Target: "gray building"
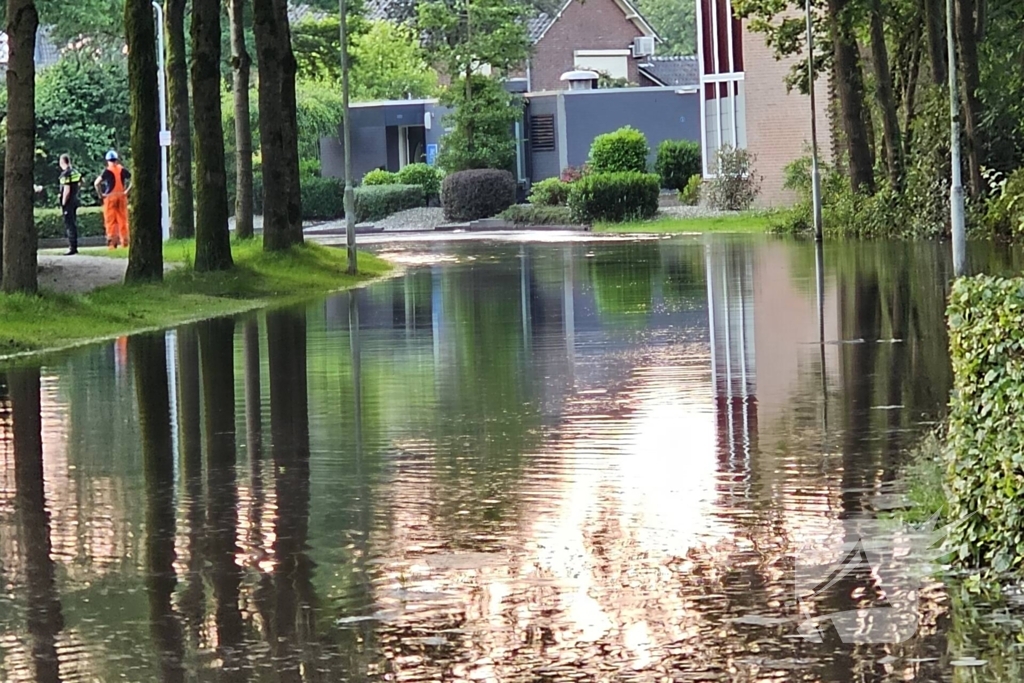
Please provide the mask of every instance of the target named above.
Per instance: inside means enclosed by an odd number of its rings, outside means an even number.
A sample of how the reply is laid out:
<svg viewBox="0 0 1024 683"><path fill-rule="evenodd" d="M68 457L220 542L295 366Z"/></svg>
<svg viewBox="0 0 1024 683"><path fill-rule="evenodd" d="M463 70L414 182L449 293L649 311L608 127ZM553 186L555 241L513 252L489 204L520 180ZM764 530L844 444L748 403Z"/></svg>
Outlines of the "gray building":
<svg viewBox="0 0 1024 683"><path fill-rule="evenodd" d="M517 139L518 179L525 185L559 175L564 168L581 166L587 161L591 144L596 136L630 125L644 133L651 147L652 169L657 146L664 140L701 140L699 98L696 88L643 87L593 90L572 90L525 94L524 121L508 132ZM353 174L358 182L368 171L379 168L395 172L411 162L433 163L444 131L443 117L448 112L434 100L361 103L351 106ZM340 136L321 140L322 174L328 177L343 177L343 151Z"/></svg>

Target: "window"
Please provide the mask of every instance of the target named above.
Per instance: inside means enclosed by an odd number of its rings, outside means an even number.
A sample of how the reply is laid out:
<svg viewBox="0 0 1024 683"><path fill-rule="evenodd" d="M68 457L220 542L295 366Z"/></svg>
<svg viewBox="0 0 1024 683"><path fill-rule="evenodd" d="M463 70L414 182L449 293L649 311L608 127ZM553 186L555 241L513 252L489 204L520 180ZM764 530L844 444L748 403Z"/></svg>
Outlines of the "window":
<svg viewBox="0 0 1024 683"><path fill-rule="evenodd" d="M621 78L625 79L629 77L629 63L630 49L607 49L603 50L574 50L575 67L599 72L607 75L612 78Z"/></svg>
<svg viewBox="0 0 1024 683"><path fill-rule="evenodd" d="M534 152L546 152L555 151L556 147L555 134L555 119L554 115L530 116L530 125L531 145Z"/></svg>

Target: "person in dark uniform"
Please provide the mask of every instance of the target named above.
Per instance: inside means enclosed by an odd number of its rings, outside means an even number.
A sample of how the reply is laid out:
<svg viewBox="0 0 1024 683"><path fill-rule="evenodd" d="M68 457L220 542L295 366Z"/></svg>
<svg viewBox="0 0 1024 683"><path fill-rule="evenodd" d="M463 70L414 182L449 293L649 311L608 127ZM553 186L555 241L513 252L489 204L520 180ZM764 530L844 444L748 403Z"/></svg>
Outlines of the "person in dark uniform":
<svg viewBox="0 0 1024 683"><path fill-rule="evenodd" d="M78 236L77 213L82 176L72 165L68 154L62 154L59 160L61 171L59 178L60 190L59 198L63 216L66 234L69 244L69 250L66 255L74 255L78 253Z"/></svg>

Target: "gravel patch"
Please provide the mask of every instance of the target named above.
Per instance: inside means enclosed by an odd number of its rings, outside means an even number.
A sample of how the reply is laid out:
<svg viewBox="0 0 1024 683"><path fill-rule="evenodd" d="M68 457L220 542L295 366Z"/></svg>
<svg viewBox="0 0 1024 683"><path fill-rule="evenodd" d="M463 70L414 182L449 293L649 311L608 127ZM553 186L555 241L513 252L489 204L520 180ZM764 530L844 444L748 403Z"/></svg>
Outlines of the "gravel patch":
<svg viewBox="0 0 1024 683"><path fill-rule="evenodd" d="M382 229L386 232L432 230L445 223L442 207L421 207L399 212L373 223L376 228Z"/></svg>
<svg viewBox="0 0 1024 683"><path fill-rule="evenodd" d="M123 282L128 261L124 259L79 254L74 256L39 253L38 258L38 282L41 289L63 294L86 293L98 288ZM165 272L172 270L180 264L165 263L164 268Z"/></svg>
<svg viewBox="0 0 1024 683"><path fill-rule="evenodd" d="M737 216L741 212L729 211L721 211L699 206L670 206L659 209L659 217L663 218L682 219L712 218L721 217Z"/></svg>

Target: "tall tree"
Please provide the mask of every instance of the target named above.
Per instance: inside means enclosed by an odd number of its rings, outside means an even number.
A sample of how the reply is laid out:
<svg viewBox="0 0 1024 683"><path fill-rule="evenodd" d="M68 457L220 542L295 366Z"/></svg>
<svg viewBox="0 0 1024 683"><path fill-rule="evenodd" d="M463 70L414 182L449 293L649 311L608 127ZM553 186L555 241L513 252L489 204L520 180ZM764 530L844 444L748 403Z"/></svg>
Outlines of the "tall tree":
<svg viewBox="0 0 1024 683"><path fill-rule="evenodd" d="M295 104L295 85L296 63L292 49L286 3L282 0L253 0L253 18L255 42L259 71L259 124L263 164L264 192L264 249L271 251L283 250L302 242L301 213L301 199L298 192L298 143Z"/></svg>
<svg viewBox="0 0 1024 683"><path fill-rule="evenodd" d="M940 86L945 86L948 77L947 64L947 52L945 35L945 16L943 0L922 0L924 13L929 57L933 84Z"/></svg>
<svg viewBox="0 0 1024 683"><path fill-rule="evenodd" d="M37 237L33 214L33 177L35 150L35 47L38 16L34 0L7 0L7 18L6 29L9 51L7 76L7 134L3 200L4 222L2 256L2 289L7 292L36 292L38 287L37 270Z"/></svg>
<svg viewBox="0 0 1024 683"><path fill-rule="evenodd" d="M132 164L134 169L133 184L130 195L130 213L132 225L126 281L136 282L163 279L160 190L159 107L157 84L156 38L152 4L146 0L127 0L125 7L125 28L128 47L128 75L130 103Z"/></svg>
<svg viewBox="0 0 1024 683"><path fill-rule="evenodd" d="M166 47L167 81L171 144L169 152L170 207L172 236L177 239L192 238L195 234L194 202L192 170L192 143L185 30L185 16L188 0L166 0L166 24L167 42Z"/></svg>
<svg viewBox="0 0 1024 683"><path fill-rule="evenodd" d="M193 0L192 25L192 52L191 73L194 109L196 178L196 242L195 269L200 272L230 269L233 265L228 224L229 217L221 104L220 70L221 56L221 27L220 4L218 0Z"/></svg>
<svg viewBox="0 0 1024 683"><path fill-rule="evenodd" d="M963 91L964 131L969 170L968 185L971 198L977 199L984 193L984 183L981 173L982 138L981 123L981 113L982 107L979 91L981 83L978 46L984 26L984 0L955 0L956 35L960 59L959 69Z"/></svg>
<svg viewBox="0 0 1024 683"><path fill-rule="evenodd" d="M882 115L886 167L892 188L900 188L902 183L903 161L903 151L897 105L888 53L882 4L882 0L871 0L870 13L870 37L872 60L875 73L875 85L877 102Z"/></svg>
<svg viewBox="0 0 1024 683"><path fill-rule="evenodd" d="M839 101L842 127L846 146L848 168L852 190L872 193L874 189L874 175L864 96L864 84L857 42L853 24L851 0L828 0L829 27L833 50L833 66L837 76L834 80Z"/></svg>
<svg viewBox="0 0 1024 683"><path fill-rule="evenodd" d="M253 238L254 227L253 222L254 201L253 194L253 144L250 117L249 87L250 83L251 59L246 45L244 11L246 4L245 0L229 0L229 18L232 54L234 118L236 162L235 235L241 239Z"/></svg>

